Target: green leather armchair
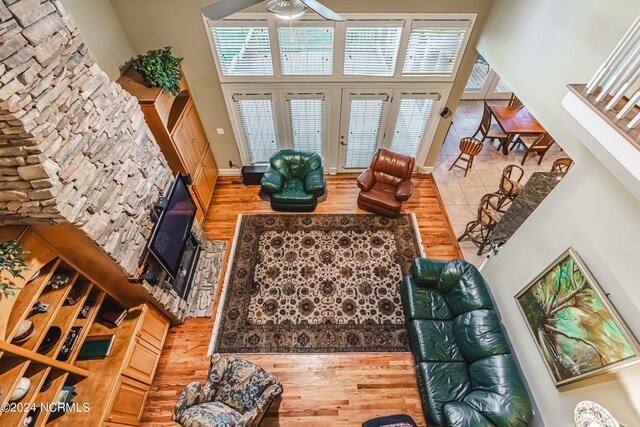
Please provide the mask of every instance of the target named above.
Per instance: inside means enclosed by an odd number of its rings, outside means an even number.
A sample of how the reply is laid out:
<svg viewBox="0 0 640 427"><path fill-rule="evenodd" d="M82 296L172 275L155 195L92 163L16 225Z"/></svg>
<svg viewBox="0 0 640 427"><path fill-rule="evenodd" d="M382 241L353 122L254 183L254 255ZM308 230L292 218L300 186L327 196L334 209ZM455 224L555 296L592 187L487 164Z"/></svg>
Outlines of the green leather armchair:
<svg viewBox="0 0 640 427"><path fill-rule="evenodd" d="M325 194L325 180L321 157L315 153L286 149L278 152L271 157L266 171L261 180L261 185L264 192L270 196L272 210L278 211L301 212L313 212L317 205L317 199Z"/></svg>
<svg viewBox="0 0 640 427"><path fill-rule="evenodd" d="M424 416L429 427L523 427L529 425L533 417L532 407L526 388L517 368L499 320L493 308L493 304L485 281L474 266L462 260L446 262L422 258L413 261L410 272L401 283L401 295L408 331L411 351L414 357L417 380Z"/></svg>

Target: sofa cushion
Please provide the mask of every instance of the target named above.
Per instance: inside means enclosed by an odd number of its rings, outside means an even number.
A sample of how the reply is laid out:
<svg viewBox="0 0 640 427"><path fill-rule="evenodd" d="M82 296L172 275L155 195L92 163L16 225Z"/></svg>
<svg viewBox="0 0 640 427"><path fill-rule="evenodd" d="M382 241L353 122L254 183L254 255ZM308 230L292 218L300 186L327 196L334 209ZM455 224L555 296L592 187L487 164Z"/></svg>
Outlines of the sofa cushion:
<svg viewBox="0 0 640 427"><path fill-rule="evenodd" d="M447 420L447 427L494 427L494 425L485 417L479 412L464 402L450 402L444 405L445 416Z"/></svg>
<svg viewBox="0 0 640 427"><path fill-rule="evenodd" d="M453 328L456 340L466 361L470 363L482 358L498 354L505 354L510 352L505 336L501 327L500 322L494 310L482 309L465 313L455 318L453 322Z"/></svg>
<svg viewBox="0 0 640 427"><path fill-rule="evenodd" d="M434 288L439 280L444 267L447 263L445 261L435 260L424 258L417 258L411 263L410 272L417 285Z"/></svg>
<svg viewBox="0 0 640 427"><path fill-rule="evenodd" d="M438 283L435 288L445 294L448 306L454 316L474 310L480 309L493 308L492 301L486 284L476 267L462 260L457 259L449 262L444 266Z"/></svg>
<svg viewBox="0 0 640 427"><path fill-rule="evenodd" d="M467 364L463 362L423 362L416 365L417 382L422 404L425 419L430 426L447 426L444 410L445 404L451 401L461 401L471 390L471 385L468 374L467 368Z"/></svg>
<svg viewBox="0 0 640 427"><path fill-rule="evenodd" d="M235 427L239 423L241 416L238 412L223 403L212 401L189 407L180 414L177 420L182 426L208 426Z"/></svg>
<svg viewBox="0 0 640 427"><path fill-rule="evenodd" d="M411 275L406 275L403 280L400 291L406 322L416 319L453 319L444 296L435 290L419 286Z"/></svg>
<svg viewBox="0 0 640 427"><path fill-rule="evenodd" d="M395 198L395 187L387 184L377 182L369 191L361 191L358 196L358 199L366 203L384 207L385 208L393 211L401 209L402 203Z"/></svg>
<svg viewBox="0 0 640 427"><path fill-rule="evenodd" d="M432 361L456 361L460 362L464 361L461 351L456 342L453 327L453 322L449 320L415 320L408 324L408 332L410 340L410 347L415 359L416 363Z"/></svg>
<svg viewBox="0 0 640 427"><path fill-rule="evenodd" d="M305 204L312 203L315 199L314 195L305 191L304 185L298 178L292 178L285 181L284 185L281 191L273 194L271 196L272 201L276 203L299 204Z"/></svg>
<svg viewBox="0 0 640 427"><path fill-rule="evenodd" d="M216 394L215 399L229 406L242 414L255 408L260 397L267 388L275 383L275 378L261 368L244 359L232 354L229 358L229 362L224 372Z"/></svg>
<svg viewBox="0 0 640 427"><path fill-rule="evenodd" d="M465 402L478 411L498 427L523 427L528 425L532 418L532 409L526 390L511 354L502 354L481 359L469 365L469 373L473 391L464 398Z"/></svg>

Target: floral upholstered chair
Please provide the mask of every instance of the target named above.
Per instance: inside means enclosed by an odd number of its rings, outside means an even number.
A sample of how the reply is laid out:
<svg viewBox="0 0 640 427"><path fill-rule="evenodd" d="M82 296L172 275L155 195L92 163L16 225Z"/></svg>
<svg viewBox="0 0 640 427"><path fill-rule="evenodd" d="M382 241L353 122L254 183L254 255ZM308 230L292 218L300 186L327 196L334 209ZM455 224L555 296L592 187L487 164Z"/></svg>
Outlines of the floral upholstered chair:
<svg viewBox="0 0 640 427"><path fill-rule="evenodd" d="M212 356L207 380L204 385L198 382L192 382L185 387L178 399L173 415L173 420L185 427L203 427L207 426L226 427L253 427L258 426L262 418L273 401L282 394L282 386L275 376L265 371L261 368L236 355L225 355L216 354Z"/></svg>

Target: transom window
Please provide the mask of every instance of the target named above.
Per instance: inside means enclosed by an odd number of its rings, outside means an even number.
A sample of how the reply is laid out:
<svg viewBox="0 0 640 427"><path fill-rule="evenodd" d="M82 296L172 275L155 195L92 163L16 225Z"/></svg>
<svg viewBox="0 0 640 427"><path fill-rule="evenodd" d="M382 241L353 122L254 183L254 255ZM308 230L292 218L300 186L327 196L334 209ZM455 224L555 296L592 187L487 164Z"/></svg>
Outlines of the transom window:
<svg viewBox="0 0 640 427"><path fill-rule="evenodd" d="M313 19L294 21L288 25L270 16L262 19L227 19L220 21L209 21L216 62L222 82L287 79L305 81L314 78L325 81L364 79L370 80L396 78L404 80L437 81L453 81L475 17L469 14L454 14L446 15L432 14L433 20L418 14L416 18L391 18L383 20L361 19L347 17L347 21L339 23Z"/></svg>
<svg viewBox="0 0 640 427"><path fill-rule="evenodd" d="M283 76L301 76L308 75L329 76L333 74L333 27L308 27L278 27L278 34L280 50L281 67Z"/></svg>
<svg viewBox="0 0 640 427"><path fill-rule="evenodd" d="M393 27L347 27L344 60L344 75L359 76L394 76L403 26Z"/></svg>

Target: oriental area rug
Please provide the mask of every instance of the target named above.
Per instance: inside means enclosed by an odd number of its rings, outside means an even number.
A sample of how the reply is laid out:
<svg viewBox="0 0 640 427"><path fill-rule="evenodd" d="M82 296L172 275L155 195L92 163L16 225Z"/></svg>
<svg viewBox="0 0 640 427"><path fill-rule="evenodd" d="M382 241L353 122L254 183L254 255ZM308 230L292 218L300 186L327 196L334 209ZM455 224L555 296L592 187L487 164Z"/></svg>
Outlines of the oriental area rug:
<svg viewBox="0 0 640 427"><path fill-rule="evenodd" d="M399 291L400 284L414 258L424 255L414 214L403 214L397 220L369 214L268 214L264 215L240 215L238 222L214 327L209 353L323 353L346 352L403 352L409 350Z"/></svg>

